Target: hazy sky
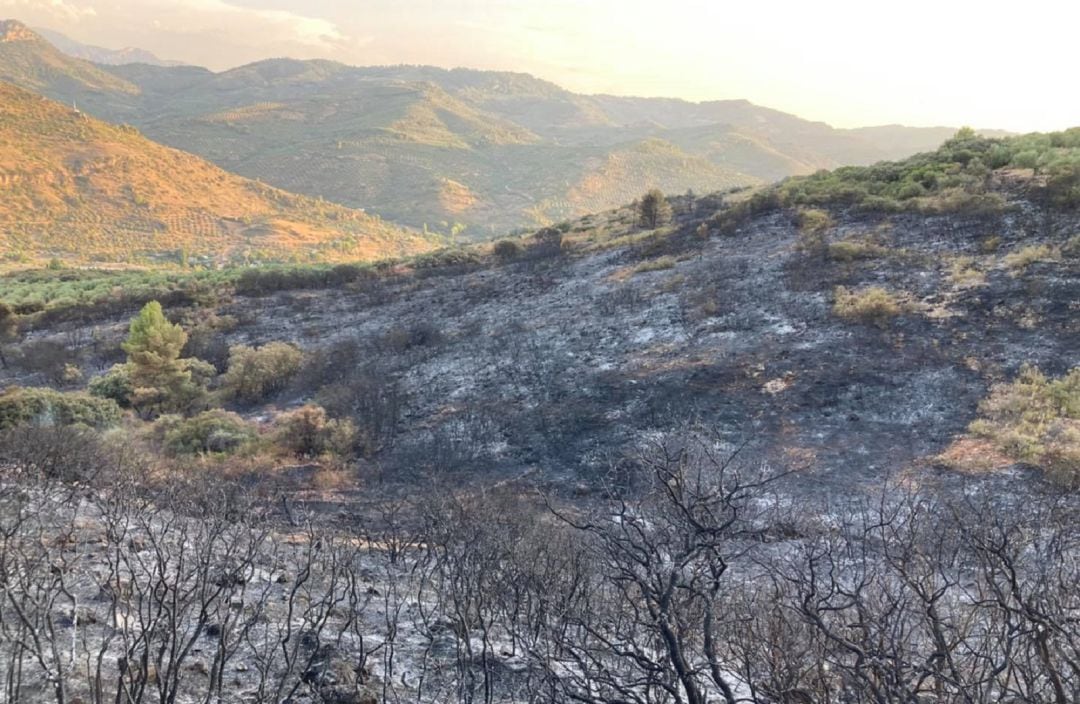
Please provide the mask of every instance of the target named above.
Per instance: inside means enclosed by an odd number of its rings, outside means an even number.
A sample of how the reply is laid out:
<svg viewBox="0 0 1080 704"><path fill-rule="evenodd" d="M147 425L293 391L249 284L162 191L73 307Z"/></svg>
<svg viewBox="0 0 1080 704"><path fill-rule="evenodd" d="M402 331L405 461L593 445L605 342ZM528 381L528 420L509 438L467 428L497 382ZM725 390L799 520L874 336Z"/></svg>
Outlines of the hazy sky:
<svg viewBox="0 0 1080 704"><path fill-rule="evenodd" d="M137 45L165 57L222 69L271 56L322 57L354 64L424 63L530 72L576 91L678 97L696 100L741 98L843 127L898 122L915 125L970 125L1026 131L1080 125L1080 94L1075 84L1080 1L970 2L963 0L820 0L767 2L711 0L243 0L0 0L0 15L62 32L77 40L114 48Z"/></svg>

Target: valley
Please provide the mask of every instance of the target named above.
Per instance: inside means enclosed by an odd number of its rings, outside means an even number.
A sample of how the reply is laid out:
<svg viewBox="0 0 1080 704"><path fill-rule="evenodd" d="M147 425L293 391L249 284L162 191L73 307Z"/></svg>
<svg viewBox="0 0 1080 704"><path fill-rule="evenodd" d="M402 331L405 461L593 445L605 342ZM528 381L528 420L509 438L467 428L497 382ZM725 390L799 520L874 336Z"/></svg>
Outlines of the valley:
<svg viewBox="0 0 1080 704"><path fill-rule="evenodd" d="M153 140L199 155L225 169L285 190L361 209L410 228L477 240L558 222L622 205L653 186L669 193L706 192L736 186L752 186L821 169L899 158L936 147L956 129L887 127L841 130L739 100L696 103L674 100L579 95L524 74L415 66L357 67L326 61L268 60L218 73L191 66L97 65L64 55L26 28L13 25L0 45L0 78L68 104L74 102L101 120L134 125Z"/></svg>

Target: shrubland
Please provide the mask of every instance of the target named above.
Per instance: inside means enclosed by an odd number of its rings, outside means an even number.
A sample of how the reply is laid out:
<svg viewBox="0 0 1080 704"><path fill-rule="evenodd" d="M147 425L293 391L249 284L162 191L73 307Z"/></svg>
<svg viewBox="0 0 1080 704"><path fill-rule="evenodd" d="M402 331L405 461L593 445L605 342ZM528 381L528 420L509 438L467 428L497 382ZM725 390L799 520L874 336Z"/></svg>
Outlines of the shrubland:
<svg viewBox="0 0 1080 704"><path fill-rule="evenodd" d="M1080 127L1061 132L1005 138L984 138L967 129L960 131L937 151L916 155L905 160L862 167L844 167L806 177L791 178L776 188L780 201L791 206L852 206L871 211L939 213L946 212L995 212L1007 207L1004 199L989 186L996 171L1031 170L1035 176L1032 185L1035 194L1054 207L1073 208L1080 205Z"/></svg>

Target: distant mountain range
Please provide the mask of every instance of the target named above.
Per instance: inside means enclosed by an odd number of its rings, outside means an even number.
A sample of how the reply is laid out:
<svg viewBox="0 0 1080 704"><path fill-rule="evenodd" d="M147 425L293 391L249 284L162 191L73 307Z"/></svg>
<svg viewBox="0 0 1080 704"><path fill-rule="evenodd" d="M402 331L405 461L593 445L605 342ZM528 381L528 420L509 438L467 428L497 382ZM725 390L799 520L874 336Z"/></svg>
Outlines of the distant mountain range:
<svg viewBox="0 0 1080 704"><path fill-rule="evenodd" d="M34 28L34 31L58 49L69 56L104 65L121 65L137 63L159 66L182 66L183 62L163 60L147 50L130 47L119 49L110 49L78 42L58 32L42 28Z"/></svg>
<svg viewBox="0 0 1080 704"><path fill-rule="evenodd" d="M132 124L157 141L200 155L226 169L284 189L367 210L397 223L447 232L457 223L467 226L466 235L483 236L556 221L624 204L653 186L668 192L707 191L757 184L846 164L865 164L936 148L955 129L891 126L843 130L742 101L687 102L682 100L578 95L526 74L413 66L359 68L322 60L270 59L219 73L192 66L158 66L142 63L105 66L69 56L15 22L0 27L0 78L81 108L106 120Z"/></svg>
<svg viewBox="0 0 1080 704"><path fill-rule="evenodd" d="M228 173L198 157L148 141L133 128L109 125L75 109L0 81L0 255L10 262L33 262L56 256L68 262L144 263L148 262L221 264L250 262L371 260L430 248L426 239L361 212L304 196L299 196Z"/></svg>

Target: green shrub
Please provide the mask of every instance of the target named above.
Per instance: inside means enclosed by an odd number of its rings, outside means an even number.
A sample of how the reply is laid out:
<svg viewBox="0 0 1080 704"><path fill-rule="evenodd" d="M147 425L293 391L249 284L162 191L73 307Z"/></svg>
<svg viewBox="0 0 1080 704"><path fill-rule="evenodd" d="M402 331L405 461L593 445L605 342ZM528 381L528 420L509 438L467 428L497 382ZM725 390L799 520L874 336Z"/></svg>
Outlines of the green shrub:
<svg viewBox="0 0 1080 704"><path fill-rule="evenodd" d="M835 290L833 313L846 320L875 324L882 327L890 320L900 314L903 310L903 306L895 296L884 288L872 287L856 291L850 291L842 286L838 286Z"/></svg>
<svg viewBox="0 0 1080 704"><path fill-rule="evenodd" d="M417 256L411 262L413 268L419 271L427 271L431 272L442 269L453 270L475 266L483 263L483 259L479 252L471 248L445 248Z"/></svg>
<svg viewBox="0 0 1080 704"><path fill-rule="evenodd" d="M83 392L62 392L48 388L9 387L0 396L0 429L26 424L53 426L62 426L80 424L96 428L104 428L117 424L121 417L121 409L115 402L109 399L95 397Z"/></svg>
<svg viewBox="0 0 1080 704"><path fill-rule="evenodd" d="M99 398L110 399L117 403L122 408L130 408L130 400L134 390L131 380L129 367L125 364L117 364L104 374L96 377L89 382L88 390L91 395Z"/></svg>
<svg viewBox="0 0 1080 704"><path fill-rule="evenodd" d="M231 395L246 402L257 402L283 389L299 371L303 355L301 351L294 346L284 342L272 342L257 348L241 345L230 347L228 366L222 380L223 388Z"/></svg>
<svg viewBox="0 0 1080 704"><path fill-rule="evenodd" d="M293 411L280 414L275 421L275 437L280 444L299 456L313 457L325 454L345 455L351 452L356 439L356 429L349 420L331 419L323 408L312 404L308 404Z"/></svg>
<svg viewBox="0 0 1080 704"><path fill-rule="evenodd" d="M237 414L214 408L187 419L173 415L162 416L154 423L154 430L160 440L165 451L172 455L197 454L232 454L255 441L257 437L256 429Z"/></svg>
<svg viewBox="0 0 1080 704"><path fill-rule="evenodd" d="M1069 486L1080 486L1080 367L1075 367L1060 379L1049 379L1035 367L1025 365L1012 383L994 385L990 394L979 406L980 417L968 427L972 434L992 441L997 448L1012 458L1041 468L1053 482Z"/></svg>
<svg viewBox="0 0 1080 704"><path fill-rule="evenodd" d="M962 130L935 151L916 155L899 162L880 162L870 166L841 168L788 179L773 189L783 204L789 207L834 205L884 212L910 211L932 213L950 213L991 214L1000 212L1008 206L1001 195L990 190L989 176L993 168L1031 168L1045 175L1045 185L1039 188L1046 200L1056 207L1071 208L1080 204L1080 131L1071 129L1064 132L1026 135L1002 139L981 137L969 130Z"/></svg>

